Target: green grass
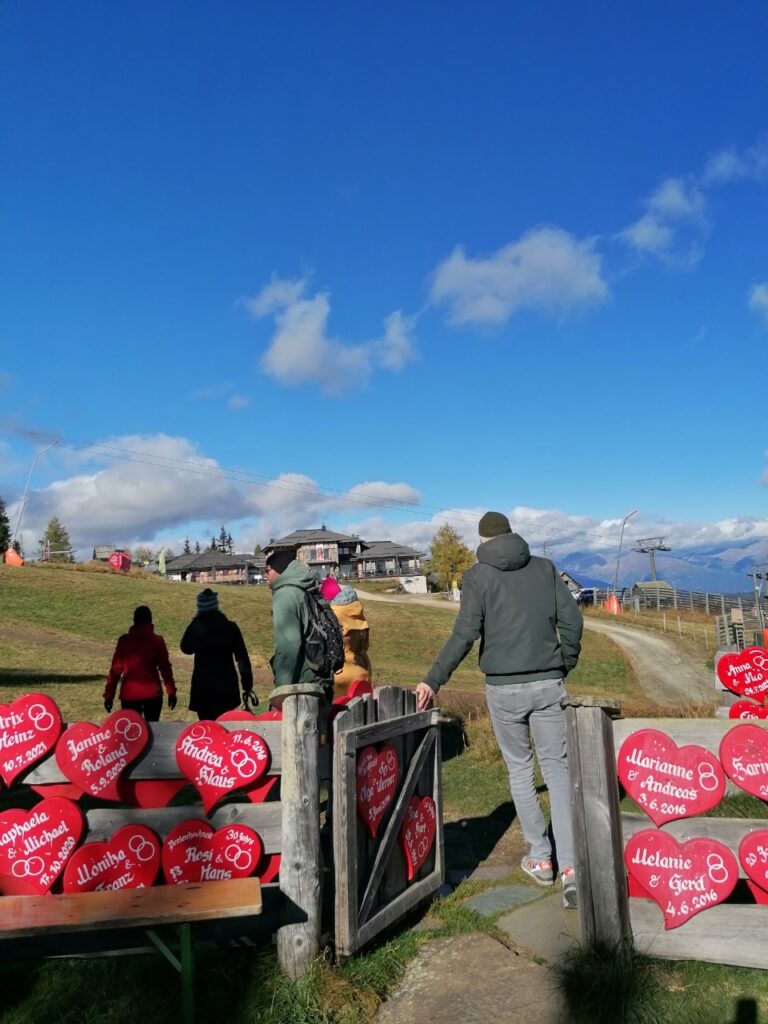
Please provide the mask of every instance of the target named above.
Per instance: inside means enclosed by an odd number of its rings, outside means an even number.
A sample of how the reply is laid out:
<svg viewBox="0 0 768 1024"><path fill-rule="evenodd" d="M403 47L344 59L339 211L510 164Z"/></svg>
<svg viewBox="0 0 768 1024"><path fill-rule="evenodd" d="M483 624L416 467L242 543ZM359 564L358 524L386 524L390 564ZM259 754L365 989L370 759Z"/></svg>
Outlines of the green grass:
<svg viewBox="0 0 768 1024"><path fill-rule="evenodd" d="M198 585L170 582L153 576L82 571L76 567L26 566L21 569L0 565L0 699L7 701L20 692L42 688L58 701L66 718L87 717L100 711L101 682L105 678L117 637L129 628L135 606L147 603L152 609L157 631L165 637L181 692L180 708L168 718L185 718L184 706L191 670L191 659L181 654L177 645L194 612ZM407 602L397 604L369 601L365 607L371 630L371 654L375 684L414 685L423 677L451 631L454 619L446 610ZM219 587L222 609L241 626L254 665L257 692L264 697L272 685L267 663L272 652L271 593L267 587ZM624 656L607 637L591 632L585 634L582 661L567 683L571 692L639 700L643 699ZM473 651L459 668L444 692L449 703L453 694L483 692L484 679L477 665L477 651Z"/></svg>
<svg viewBox="0 0 768 1024"><path fill-rule="evenodd" d="M178 652L177 642L194 611L197 587L144 576L86 572L72 568L26 567L19 571L0 565L0 700L6 701L33 688L50 693L59 703L66 718L99 716L103 681L117 636L129 626L135 605L150 604L158 631L166 637L183 694L191 663ZM219 950L200 955L199 1019L216 1019L225 1024L362 1024L371 1019L422 943L436 937L471 932L495 933L495 922L465 908L464 898L489 886L465 881L453 894L432 904L429 930L415 932L407 921L364 954L335 967L322 957L305 979L293 986L280 974L272 948ZM117 1024L143 1018L158 1024L179 1020L179 977L160 957L139 956L92 960L35 962L26 970L6 971L0 991L0 1023L35 1024L48 1021ZM518 825L512 821L507 777L482 700L483 678L472 654L441 694L441 702L461 715L445 735L448 754L443 773L450 858L474 854L472 843L485 850L497 840L516 848L522 842ZM453 617L444 608L368 601L365 608L371 625L371 649L376 683L416 684L453 628ZM650 712L624 656L607 637L588 631L580 666L567 681L569 692L612 697ZM242 627L264 696L269 687L267 660L271 652L270 592L265 587L220 587L222 607ZM718 1006L734 986L719 979L738 976L763 978L760 973L703 967L698 987L708 993L716 976ZM652 978L686 978L698 965L666 966ZM182 708L169 717L190 717ZM465 749L461 736L464 729L470 743ZM693 1024L693 1016L678 1019Z"/></svg>
<svg viewBox="0 0 768 1024"><path fill-rule="evenodd" d="M761 1024L768 1012L768 972L693 962L656 961L624 950L605 947L591 948L577 947L554 968L554 975L568 1007L570 1024L732 1024Z"/></svg>

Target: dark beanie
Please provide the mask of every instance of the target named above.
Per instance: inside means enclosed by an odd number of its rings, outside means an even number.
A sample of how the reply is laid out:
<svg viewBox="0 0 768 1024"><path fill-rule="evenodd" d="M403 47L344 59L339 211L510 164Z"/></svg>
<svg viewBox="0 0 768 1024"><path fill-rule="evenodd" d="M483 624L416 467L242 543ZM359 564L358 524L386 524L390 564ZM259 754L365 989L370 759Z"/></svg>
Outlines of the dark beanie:
<svg viewBox="0 0 768 1024"><path fill-rule="evenodd" d="M295 558L293 549L279 549L272 552L266 559L266 565L273 569L277 574L282 574L288 566Z"/></svg>
<svg viewBox="0 0 768 1024"><path fill-rule="evenodd" d="M478 532L481 538L488 539L512 532L508 518L504 515L497 512L489 511L481 518L478 528Z"/></svg>
<svg viewBox="0 0 768 1024"><path fill-rule="evenodd" d="M197 595L197 610L198 614L213 611L219 609L218 594L209 588L206 588Z"/></svg>

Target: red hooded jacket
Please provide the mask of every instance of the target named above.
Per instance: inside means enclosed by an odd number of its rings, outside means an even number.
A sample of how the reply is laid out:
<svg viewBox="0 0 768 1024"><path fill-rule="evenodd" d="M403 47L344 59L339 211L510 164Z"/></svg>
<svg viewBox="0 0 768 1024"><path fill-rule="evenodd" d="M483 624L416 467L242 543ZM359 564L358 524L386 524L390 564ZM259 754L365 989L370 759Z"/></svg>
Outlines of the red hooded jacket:
<svg viewBox="0 0 768 1024"><path fill-rule="evenodd" d="M108 675L103 700L113 702L118 683L122 677L120 699L126 701L142 701L162 696L161 676L168 696L177 694L167 648L163 637L155 634L153 623L131 625L129 632L119 638Z"/></svg>

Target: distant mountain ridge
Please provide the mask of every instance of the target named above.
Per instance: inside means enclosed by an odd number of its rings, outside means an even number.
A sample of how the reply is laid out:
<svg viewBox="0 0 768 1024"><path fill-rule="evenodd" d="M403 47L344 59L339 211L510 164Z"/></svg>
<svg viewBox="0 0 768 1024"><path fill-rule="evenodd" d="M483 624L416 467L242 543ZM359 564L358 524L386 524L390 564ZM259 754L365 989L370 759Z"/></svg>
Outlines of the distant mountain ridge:
<svg viewBox="0 0 768 1024"><path fill-rule="evenodd" d="M719 546L708 545L700 548L676 549L669 553L657 552L655 557L657 578L679 589L726 594L752 592L752 579L746 574L753 565L768 565L768 539L760 539ZM583 586L612 586L616 565L616 556L577 550L558 560L558 568L568 571ZM631 546L622 553L618 583L620 587L630 586L633 582L650 580L650 562L648 556L632 551Z"/></svg>

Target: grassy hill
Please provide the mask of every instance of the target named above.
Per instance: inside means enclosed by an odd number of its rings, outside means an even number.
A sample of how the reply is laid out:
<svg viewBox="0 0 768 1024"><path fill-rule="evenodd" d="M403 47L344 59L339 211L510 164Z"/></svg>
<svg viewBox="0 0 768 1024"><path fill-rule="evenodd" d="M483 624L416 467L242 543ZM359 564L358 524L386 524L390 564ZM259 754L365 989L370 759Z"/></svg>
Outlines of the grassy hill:
<svg viewBox="0 0 768 1024"><path fill-rule="evenodd" d="M32 565L19 569L0 565L0 700L7 701L25 690L40 689L56 697L66 717L97 714L101 709L100 694L117 637L130 627L134 607L147 603L152 609L156 630L166 638L181 692L180 707L172 717L190 717L184 706L193 661L177 649L183 631L194 614L197 585L170 582L157 577L88 571L85 567ZM371 628L371 653L375 683L415 684L426 671L453 626L452 608L369 601L364 603ZM271 595L267 587L219 587L221 609L241 626L254 666L257 692L264 699L272 684L267 662L272 652ZM621 652L607 638L592 633L586 634L583 661L568 683L572 691L637 699L641 696ZM453 677L445 699L483 690L483 678L477 666L477 654L474 650Z"/></svg>

